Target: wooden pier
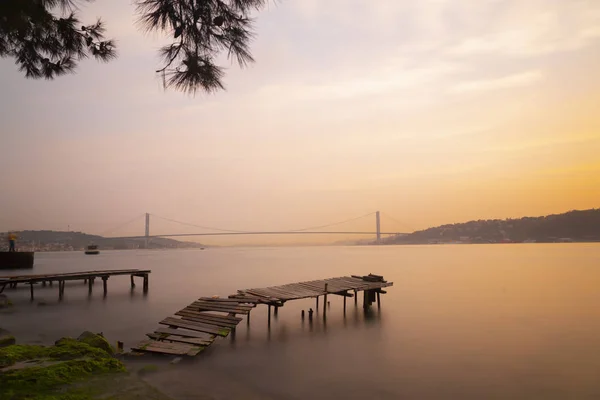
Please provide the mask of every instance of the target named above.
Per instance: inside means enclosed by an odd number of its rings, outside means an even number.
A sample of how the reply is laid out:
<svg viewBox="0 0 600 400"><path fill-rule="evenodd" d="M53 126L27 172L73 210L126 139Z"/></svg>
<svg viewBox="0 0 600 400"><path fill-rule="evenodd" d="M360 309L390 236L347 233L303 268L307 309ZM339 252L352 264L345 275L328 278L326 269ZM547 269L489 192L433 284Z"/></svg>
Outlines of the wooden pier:
<svg viewBox="0 0 600 400"><path fill-rule="evenodd" d="M129 269L127 270L100 270L80 272L32 275L6 276L0 277L0 294L4 291L5 287L16 288L18 284L30 285L31 300L34 300L34 286L38 284L53 286L53 282L58 282L59 294L59 300L63 299L66 281L82 280L83 282L88 284L88 291L91 295L96 278L100 278L103 283L103 292L106 297L107 291L107 281L111 276L130 275L131 288L135 287L134 277L138 277L143 278L143 291L148 292L150 270Z"/></svg>
<svg viewBox="0 0 600 400"><path fill-rule="evenodd" d="M296 283L272 287L240 290L227 298L203 297L158 323L166 327L157 328L154 332L147 334L148 338L132 348L136 351L162 354L195 356L214 342L217 336L226 337L243 319L236 315L247 315L247 322L250 323L250 311L259 304L268 305L268 325L271 321L271 308L274 307L274 313L288 301L315 297L317 310L319 305L319 297L323 295L323 319L327 314L327 295L338 295L344 297L344 313L346 309L346 299L353 296L356 304L359 290L363 292L363 307L368 308L376 301L380 307L380 295L386 293L383 288L393 286L392 282L385 281L382 276L370 274L366 276L350 276Z"/></svg>

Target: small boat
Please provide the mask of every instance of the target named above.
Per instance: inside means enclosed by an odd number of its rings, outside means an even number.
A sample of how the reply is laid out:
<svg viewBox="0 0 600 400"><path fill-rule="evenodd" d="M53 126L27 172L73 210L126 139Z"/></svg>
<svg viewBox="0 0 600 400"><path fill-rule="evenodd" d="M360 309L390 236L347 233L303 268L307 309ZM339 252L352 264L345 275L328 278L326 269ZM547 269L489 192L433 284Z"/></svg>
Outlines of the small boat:
<svg viewBox="0 0 600 400"><path fill-rule="evenodd" d="M85 254L88 255L95 255L99 254L98 246L96 245L89 245L85 251Z"/></svg>

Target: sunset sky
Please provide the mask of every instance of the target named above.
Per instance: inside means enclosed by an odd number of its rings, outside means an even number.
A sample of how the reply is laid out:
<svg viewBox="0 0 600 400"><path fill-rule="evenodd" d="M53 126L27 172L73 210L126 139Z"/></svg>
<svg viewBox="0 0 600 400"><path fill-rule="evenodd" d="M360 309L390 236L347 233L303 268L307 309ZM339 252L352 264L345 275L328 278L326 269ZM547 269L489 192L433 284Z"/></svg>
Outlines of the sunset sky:
<svg viewBox="0 0 600 400"><path fill-rule="evenodd" d="M100 0L81 9L85 23L100 15L107 23L108 35L118 41L119 58L111 63L83 62L77 73L51 81L26 80L10 59L0 59L0 116L2 122L0 152L0 231L32 229L78 230L100 234L145 212L191 223L240 230L284 230L338 221L380 210L403 224L383 218L383 230L410 231L434 225L477 219L534 216L600 206L600 0L281 0L257 14L257 35L252 47L256 63L243 70L227 62L226 92L192 97L170 90L165 92L156 73L161 37L144 35L136 28L134 7L124 0ZM277 242L278 238L201 239L210 244ZM152 233L199 230L156 221ZM110 234L143 234L142 218ZM374 218L366 218L339 228L374 230ZM345 239L312 237L312 241ZM287 242L310 239L284 238Z"/></svg>

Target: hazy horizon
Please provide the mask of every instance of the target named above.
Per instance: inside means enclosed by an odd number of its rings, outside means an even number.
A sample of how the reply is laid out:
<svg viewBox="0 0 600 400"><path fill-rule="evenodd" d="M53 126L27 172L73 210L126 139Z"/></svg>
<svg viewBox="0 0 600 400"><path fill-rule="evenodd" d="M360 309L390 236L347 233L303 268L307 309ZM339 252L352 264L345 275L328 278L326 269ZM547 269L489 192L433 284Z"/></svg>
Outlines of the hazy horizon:
<svg viewBox="0 0 600 400"><path fill-rule="evenodd" d="M85 61L76 74L49 81L26 80L10 59L0 59L2 131L0 149L0 231L34 229L75 230L98 234L146 212L199 225L238 230L284 230L331 223L380 210L401 223L384 220L383 230L405 231L470 220L538 216L600 206L600 115L596 114L600 98L600 1L487 0L478 2L455 0L404 1L380 0L376 6L365 0L284 0L257 14L257 35L252 47L256 63L243 71L232 65L225 79L227 92L193 97L162 89L155 72L160 38L146 37L135 25L134 7L119 0L103 0L82 8L84 22L100 16L106 21L108 36L118 40L119 59L108 64ZM265 238L199 238L206 244L256 244ZM346 237L281 237L272 243L338 241ZM113 234L143 235L143 219ZM152 220L151 233L169 233L176 225ZM348 228L374 230L374 217L351 223Z"/></svg>

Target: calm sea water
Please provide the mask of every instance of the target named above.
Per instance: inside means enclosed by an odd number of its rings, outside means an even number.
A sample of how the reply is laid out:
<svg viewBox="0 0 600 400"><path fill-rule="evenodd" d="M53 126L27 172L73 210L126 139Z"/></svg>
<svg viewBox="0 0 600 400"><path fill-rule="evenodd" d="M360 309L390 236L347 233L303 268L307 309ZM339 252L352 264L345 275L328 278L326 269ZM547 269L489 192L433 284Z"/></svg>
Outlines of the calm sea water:
<svg viewBox="0 0 600 400"><path fill-rule="evenodd" d="M318 315L312 324L300 319L301 309L315 308L314 300L293 301L284 306L268 331L265 305L253 311L249 327L242 321L234 338L222 339L201 357L175 365L161 364L161 372L148 379L165 393L181 399L330 399L342 396L346 399L539 399L600 399L600 245L584 244L481 245L370 247L241 248L170 251L103 252L98 256L86 256L80 253L37 253L34 273L133 268L151 269L149 295L142 295L141 283L131 292L128 276L109 278L107 298L103 298L101 281L97 283L90 298L84 284L67 281L64 302L58 303L58 287L36 288L36 300L30 303L28 288L4 291L15 304L11 313L0 312L0 326L13 332L21 341L49 343L62 336L76 336L83 330L102 332L112 341L121 340L127 346L145 338L145 334L158 327L158 322L201 296L228 295L241 289L353 274L379 273L395 283L382 298L382 308L363 312L361 295L356 309L351 298L344 318L341 297L331 296L326 324Z"/></svg>

